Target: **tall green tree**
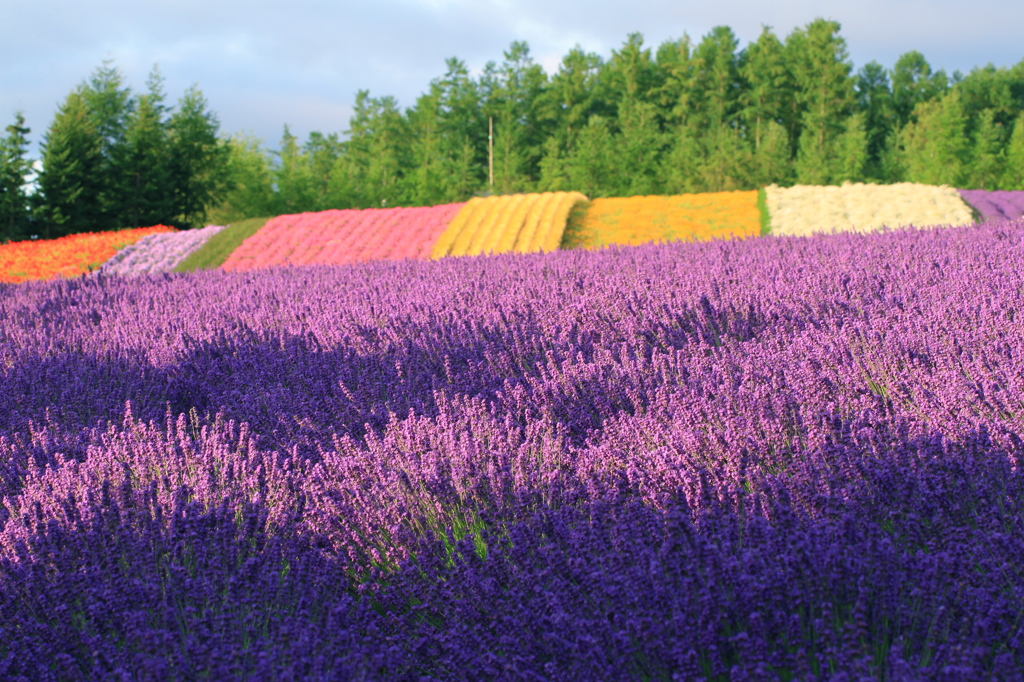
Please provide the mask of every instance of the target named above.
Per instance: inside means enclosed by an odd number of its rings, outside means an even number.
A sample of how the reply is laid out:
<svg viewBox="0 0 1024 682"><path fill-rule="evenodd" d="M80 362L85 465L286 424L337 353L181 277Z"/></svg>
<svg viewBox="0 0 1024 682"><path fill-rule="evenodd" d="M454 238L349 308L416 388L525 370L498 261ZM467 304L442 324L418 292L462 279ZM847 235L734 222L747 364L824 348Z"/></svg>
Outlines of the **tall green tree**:
<svg viewBox="0 0 1024 682"><path fill-rule="evenodd" d="M29 128L25 125L25 118L21 112L16 112L14 122L6 127L6 135L0 139L0 241L20 239L26 237L30 228L30 201L25 189L32 167L32 161L27 157Z"/></svg>
<svg viewBox="0 0 1024 682"><path fill-rule="evenodd" d="M817 19L802 29L797 29L788 36L786 45L788 60L797 86L795 99L802 111L796 165L798 182L809 184L823 184L831 181L830 169L835 139L844 132L846 118L851 112L854 100L853 81L851 77L852 64L849 60L845 40L839 35L840 27L838 22Z"/></svg>
<svg viewBox="0 0 1024 682"><path fill-rule="evenodd" d="M657 119L657 110L653 104L643 101L624 101L620 107L619 116L620 132L613 141L614 156L618 172L613 177L616 181L609 189L619 196L651 195L660 192L660 173L661 157L665 143Z"/></svg>
<svg viewBox="0 0 1024 682"><path fill-rule="evenodd" d="M979 114L972 141L969 165L966 174L966 185L971 188L986 189L994 189L999 186L1004 173L1005 149L1002 126L995 121L995 110L986 108Z"/></svg>
<svg viewBox="0 0 1024 682"><path fill-rule="evenodd" d="M862 113L864 118L864 126L867 138L867 159L864 172L869 177L883 181L893 181L897 178L887 177L883 168L887 145L897 127L891 89L887 70L877 62L873 61L863 66L857 74L855 82L856 110Z"/></svg>
<svg viewBox="0 0 1024 682"><path fill-rule="evenodd" d="M297 138L290 132L289 127L285 124L279 150L277 154L279 162L272 173L277 190L276 212L282 214L316 210L316 197L311 166L309 158L299 144Z"/></svg>
<svg viewBox="0 0 1024 682"><path fill-rule="evenodd" d="M1011 190L1024 190L1024 112L1022 112L1015 121L1006 151L1006 160L1004 173L1001 188Z"/></svg>
<svg viewBox="0 0 1024 682"><path fill-rule="evenodd" d="M407 122L393 97L371 97L369 91L363 90L357 94L353 115L350 120L343 162L336 166L333 181L336 190L350 192L357 207L363 208L401 205L405 198L404 174L410 163L410 148Z"/></svg>
<svg viewBox="0 0 1024 682"><path fill-rule="evenodd" d="M501 65L490 63L485 66L481 84L485 99L484 112L494 120L494 190L500 193L531 191L539 175L539 167L546 130L540 96L547 84L547 77L542 68L532 60L526 42L515 41L505 53Z"/></svg>
<svg viewBox="0 0 1024 682"><path fill-rule="evenodd" d="M229 136L223 143L228 151L225 169L225 189L221 199L210 212L209 219L218 224L224 224L248 218L268 216L277 210L270 155L263 148L262 141L250 134L244 135Z"/></svg>
<svg viewBox="0 0 1024 682"><path fill-rule="evenodd" d="M856 112L846 119L844 130L836 140L835 149L832 166L832 182L860 182L865 180L869 158L866 116L865 112Z"/></svg>
<svg viewBox="0 0 1024 682"><path fill-rule="evenodd" d="M219 123L215 114L208 109L207 101L198 86L192 86L182 96L168 122L169 187L172 191L174 220L181 227L196 227L205 220L207 213L224 197L227 181L226 172L228 156L228 149L219 138Z"/></svg>
<svg viewBox="0 0 1024 682"><path fill-rule="evenodd" d="M568 157L566 164L568 169L569 186L592 198L597 197L613 196L617 178L615 138L608 122L602 117L594 114L581 132L576 146Z"/></svg>
<svg viewBox="0 0 1024 682"><path fill-rule="evenodd" d="M108 59L95 69L89 79L83 84L82 93L87 111L101 142L99 171L100 177L99 196L103 217L102 222L106 228L119 224L131 214L132 210L124 205L128 199L122 193L126 188L126 182L119 176L123 172L118 163L125 154L127 128L137 102L125 82L122 72Z"/></svg>
<svg viewBox="0 0 1024 682"><path fill-rule="evenodd" d="M741 92L742 88L737 51L738 41L731 29L725 26L714 27L698 44L693 53L693 77L691 82L692 112L690 122L705 130L711 131L718 130L722 125L733 127L741 107Z"/></svg>
<svg viewBox="0 0 1024 682"><path fill-rule="evenodd" d="M795 85L786 62L785 47L769 27L765 26L756 42L750 44L741 54L739 70L744 82L739 95L744 125L750 131L755 151L759 150L770 122L782 123L788 114L786 103L793 97Z"/></svg>
<svg viewBox="0 0 1024 682"><path fill-rule="evenodd" d="M119 226L150 226L168 221L173 215L173 193L170 187L170 168L168 152L168 135L162 77L155 67L148 80L148 90L146 94L134 99L125 119L123 137L109 147L107 187L105 194L107 198L106 212L113 218L113 223Z"/></svg>
<svg viewBox="0 0 1024 682"><path fill-rule="evenodd" d="M970 141L966 134L967 118L958 92L954 90L942 98L919 102L912 113L910 121L900 133L900 162L905 171L905 180L927 184L945 184L953 186L962 186L967 174L970 151Z"/></svg>
<svg viewBox="0 0 1024 682"><path fill-rule="evenodd" d="M919 103L931 101L944 95L950 86L949 80L944 71L933 72L926 58L919 51L910 51L899 57L892 71L892 104L897 121L897 125L901 127L908 122L912 113Z"/></svg>
<svg viewBox="0 0 1024 682"><path fill-rule="evenodd" d="M39 235L44 238L53 238L70 234L96 230L104 227L105 213L99 197L102 188L103 140L89 112L83 88L79 87L70 93L60 107L41 144L42 169L37 180L38 188L34 197L37 209Z"/></svg>

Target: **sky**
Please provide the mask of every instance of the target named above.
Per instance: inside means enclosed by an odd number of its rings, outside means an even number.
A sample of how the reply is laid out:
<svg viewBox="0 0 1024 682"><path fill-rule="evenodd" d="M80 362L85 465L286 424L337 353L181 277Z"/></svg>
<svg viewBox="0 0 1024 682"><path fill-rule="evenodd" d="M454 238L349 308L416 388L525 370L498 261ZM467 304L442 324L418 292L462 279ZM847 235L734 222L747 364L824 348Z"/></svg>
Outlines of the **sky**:
<svg viewBox="0 0 1024 682"><path fill-rule="evenodd" d="M402 107L411 106L433 78L443 74L447 57L460 57L475 74L489 61L498 61L513 40L527 41L533 58L552 74L565 54L577 44L606 58L633 32L641 32L650 47L686 34L696 41L718 24L732 27L743 45L755 39L766 24L781 37L819 17L838 21L856 69L873 60L890 68L904 51L920 50L934 68L964 71L987 64L1010 66L1024 59L1024 2L1017 0L777 0L773 2L657 0L389 0L354 2L343 0L107 0L0 0L0 129L13 121L16 110L27 116L33 155L61 100L108 58L121 70L133 92L143 92L147 76L155 63L163 74L168 99L175 102L190 85L198 84L226 134L253 134L275 149L286 124L303 141L310 131L344 132L357 90L396 97Z"/></svg>

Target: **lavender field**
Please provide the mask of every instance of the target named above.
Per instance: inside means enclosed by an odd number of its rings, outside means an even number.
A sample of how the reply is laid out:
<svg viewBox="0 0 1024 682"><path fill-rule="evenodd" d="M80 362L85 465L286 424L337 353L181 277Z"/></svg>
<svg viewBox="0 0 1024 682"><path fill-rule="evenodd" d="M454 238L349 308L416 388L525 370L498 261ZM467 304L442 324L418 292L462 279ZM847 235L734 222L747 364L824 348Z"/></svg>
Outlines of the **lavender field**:
<svg viewBox="0 0 1024 682"><path fill-rule="evenodd" d="M1024 222L990 222L970 227L483 257L180 275L100 276L0 288L0 679L67 680L318 679L477 680L1022 680L1024 653Z"/></svg>

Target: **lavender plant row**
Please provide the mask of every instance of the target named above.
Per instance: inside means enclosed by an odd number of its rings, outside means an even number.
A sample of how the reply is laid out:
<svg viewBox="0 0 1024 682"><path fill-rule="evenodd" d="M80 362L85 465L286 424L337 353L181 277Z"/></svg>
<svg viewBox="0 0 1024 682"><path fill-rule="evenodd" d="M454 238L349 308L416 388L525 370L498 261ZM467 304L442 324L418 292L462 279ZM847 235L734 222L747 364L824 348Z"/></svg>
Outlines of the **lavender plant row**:
<svg viewBox="0 0 1024 682"><path fill-rule="evenodd" d="M984 221L1017 220L1024 217L1024 191L1004 190L959 190L962 197L980 216Z"/></svg>
<svg viewBox="0 0 1024 682"><path fill-rule="evenodd" d="M121 278L107 276L0 286L0 679L793 680L1020 680L1024 661L1024 333L1024 223L993 222L962 228L650 246L581 252Z"/></svg>
<svg viewBox="0 0 1024 682"><path fill-rule="evenodd" d="M202 246L211 237L225 228L211 225L204 228L150 235L133 244L122 249L98 269L106 275L138 275L142 274L170 272L188 256Z"/></svg>

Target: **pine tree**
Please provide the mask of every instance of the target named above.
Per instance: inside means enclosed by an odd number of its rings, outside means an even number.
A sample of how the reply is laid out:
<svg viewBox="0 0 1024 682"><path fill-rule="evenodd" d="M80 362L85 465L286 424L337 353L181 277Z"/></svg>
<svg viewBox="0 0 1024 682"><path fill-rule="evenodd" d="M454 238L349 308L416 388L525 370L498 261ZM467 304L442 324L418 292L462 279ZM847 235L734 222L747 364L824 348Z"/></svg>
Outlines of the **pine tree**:
<svg viewBox="0 0 1024 682"><path fill-rule="evenodd" d="M125 154L126 139L128 123L136 103L124 81L123 74L107 59L93 73L90 78L82 87L82 93L88 113L101 142L99 173L99 199L103 216L103 223L109 227L124 226L123 221L130 218L137 210L139 204L121 193L130 187L130 181L120 177L122 172L118 162ZM131 208L124 206L125 200L134 202Z"/></svg>
<svg viewBox="0 0 1024 682"><path fill-rule="evenodd" d="M949 90L949 80L944 71L932 72L930 65L920 52L910 51L900 56L892 71L892 103L898 126L904 126L910 119L912 113L919 103L932 101L944 95Z"/></svg>
<svg viewBox="0 0 1024 682"><path fill-rule="evenodd" d="M123 140L111 149L110 167L112 171L106 196L116 198L116 202L107 206L107 211L118 210L114 221L121 226L149 226L173 221L173 191L170 185L170 171L167 152L168 136L162 79L155 67L149 77L147 94L135 99L126 118Z"/></svg>
<svg viewBox="0 0 1024 682"><path fill-rule="evenodd" d="M767 129L771 122L783 121L787 113L785 104L793 95L794 83L786 63L784 46L769 27L764 27L757 41L746 48L741 57L740 72L745 84L740 97L744 122L752 137L755 151L759 150Z"/></svg>
<svg viewBox="0 0 1024 682"><path fill-rule="evenodd" d="M586 127L582 130L576 147L568 157L567 164L569 171L570 186L591 198L598 197L613 196L617 181L616 176L614 138L607 122L604 118L595 115L591 118Z"/></svg>
<svg viewBox="0 0 1024 682"><path fill-rule="evenodd" d="M1002 181L1002 189L1013 190L1024 190L1024 113L1021 113L1015 121L1010 139L1006 149L1006 160L1004 173Z"/></svg>
<svg viewBox="0 0 1024 682"><path fill-rule="evenodd" d="M271 168L270 156L264 151L260 140L250 135L236 135L227 139L225 144L228 151L225 172L225 192L221 201L210 213L209 219L218 224L224 224L239 220L270 215L276 210Z"/></svg>
<svg viewBox="0 0 1024 682"><path fill-rule="evenodd" d="M969 167L966 178L968 187L982 189L997 189L1004 174L1005 153L1001 126L995 122L995 113L991 108L980 112L978 123L973 136Z"/></svg>
<svg viewBox="0 0 1024 682"><path fill-rule="evenodd" d="M867 159L864 175L883 181L892 181L896 179L886 177L883 168L887 142L896 128L896 121L888 75L884 67L873 61L867 64L858 72L855 83L856 109L864 114L864 123L867 140Z"/></svg>
<svg viewBox="0 0 1024 682"><path fill-rule="evenodd" d="M662 186L667 193L673 194L697 192L703 190L703 182L700 176L703 158L703 151L691 126L685 123L675 127L668 135L669 141L669 148L662 165Z"/></svg>
<svg viewBox="0 0 1024 682"><path fill-rule="evenodd" d="M656 119L656 108L648 102L626 100L621 105L619 115L620 132L613 142L617 172L612 191L621 196L650 195L660 192L659 174L662 150L664 146L663 137Z"/></svg>
<svg viewBox="0 0 1024 682"><path fill-rule="evenodd" d="M958 91L955 89L941 99L919 102L912 113L911 120L901 132L900 164L905 170L906 180L928 184L944 184L961 187L966 174L969 151L969 141L966 135L966 119Z"/></svg>
<svg viewBox="0 0 1024 682"><path fill-rule="evenodd" d="M335 169L335 187L347 186L355 199L355 205L361 208L401 205L404 197L405 184L402 179L406 169L410 167L410 150L407 120L402 115L394 98L389 96L378 98L371 97L368 90L358 92L348 134L342 166Z"/></svg>
<svg viewBox="0 0 1024 682"><path fill-rule="evenodd" d="M182 97L168 122L169 140L168 148L170 185L174 204L172 209L176 224L184 228L197 226L205 219L207 211L222 199L225 193L226 177L227 148L218 138L219 124L215 114L207 110L207 103L198 87L192 85Z"/></svg>
<svg viewBox="0 0 1024 682"><path fill-rule="evenodd" d="M788 37L786 46L790 67L797 85L796 98L802 109L796 168L798 182L809 184L819 184L831 181L830 162L836 137L842 134L845 120L851 112L854 100L853 81L850 76L852 65L848 58L845 40L839 36L840 25L836 22L819 19L812 22L804 29L798 29Z"/></svg>
<svg viewBox="0 0 1024 682"><path fill-rule="evenodd" d="M765 126L761 143L754 153L752 176L752 186L761 187L773 184L785 186L791 184L793 180L793 166L791 158L791 146L786 128L775 120L769 120Z"/></svg>
<svg viewBox="0 0 1024 682"><path fill-rule="evenodd" d="M103 207L100 200L103 141L89 113L82 87L71 92L59 109L41 145L42 169L38 178L38 189L35 197L40 237L53 238L69 234L108 229L114 226L105 223Z"/></svg>
<svg viewBox="0 0 1024 682"><path fill-rule="evenodd" d="M864 180L868 162L868 140L865 112L856 112L847 119L843 132L837 140L835 146L836 152L832 177L832 182L860 182Z"/></svg>
<svg viewBox="0 0 1024 682"><path fill-rule="evenodd" d="M283 214L315 210L315 201L310 164L307 156L300 147L296 138L285 124L278 154L279 163L273 172L274 182L277 188L276 212Z"/></svg>
<svg viewBox="0 0 1024 682"><path fill-rule="evenodd" d="M16 112L14 123L6 127L6 136L0 139L0 242L21 239L27 236L30 228L30 205L25 186L33 164L27 157L28 142L27 137L30 131L21 112Z"/></svg>

